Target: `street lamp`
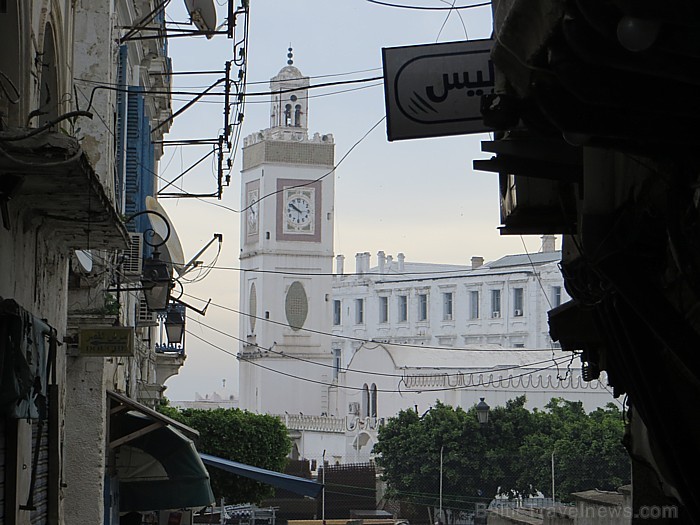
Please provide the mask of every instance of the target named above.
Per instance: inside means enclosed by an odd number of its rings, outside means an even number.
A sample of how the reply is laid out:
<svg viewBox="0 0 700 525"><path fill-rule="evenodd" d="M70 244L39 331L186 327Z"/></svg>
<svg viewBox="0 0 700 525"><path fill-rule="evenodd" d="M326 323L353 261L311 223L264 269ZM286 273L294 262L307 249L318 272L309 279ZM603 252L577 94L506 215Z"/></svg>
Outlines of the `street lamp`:
<svg viewBox="0 0 700 525"><path fill-rule="evenodd" d="M180 308L173 304L172 303L169 307L164 324L165 329L168 342L171 345L181 344L183 338L185 326L185 321Z"/></svg>
<svg viewBox="0 0 700 525"><path fill-rule="evenodd" d="M480 425L484 425L488 422L490 407L485 401L483 397L482 397L479 402L476 406L477 417Z"/></svg>
<svg viewBox="0 0 700 525"><path fill-rule="evenodd" d="M143 261L142 277L141 279L145 299L149 310L155 312L167 310L171 288L172 290L172 277L168 264L160 259L158 250L156 248L151 257Z"/></svg>

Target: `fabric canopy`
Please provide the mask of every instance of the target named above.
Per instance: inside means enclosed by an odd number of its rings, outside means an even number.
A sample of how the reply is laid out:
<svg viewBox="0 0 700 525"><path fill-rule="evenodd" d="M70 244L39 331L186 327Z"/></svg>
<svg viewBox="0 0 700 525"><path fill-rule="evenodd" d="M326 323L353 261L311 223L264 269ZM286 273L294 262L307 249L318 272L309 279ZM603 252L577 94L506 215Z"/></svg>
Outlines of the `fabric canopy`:
<svg viewBox="0 0 700 525"><path fill-rule="evenodd" d="M117 473L119 480L119 508L121 512L190 508L207 506L215 501L210 485L208 473L192 441L186 434L197 435L195 431L131 400L123 401L121 395L109 392L112 403L110 425L110 446L115 452Z"/></svg>
<svg viewBox="0 0 700 525"><path fill-rule="evenodd" d="M321 492L323 485L312 480L260 468L205 454L199 453L200 456L205 465L212 466L232 473L240 476L248 478L305 496L316 497Z"/></svg>

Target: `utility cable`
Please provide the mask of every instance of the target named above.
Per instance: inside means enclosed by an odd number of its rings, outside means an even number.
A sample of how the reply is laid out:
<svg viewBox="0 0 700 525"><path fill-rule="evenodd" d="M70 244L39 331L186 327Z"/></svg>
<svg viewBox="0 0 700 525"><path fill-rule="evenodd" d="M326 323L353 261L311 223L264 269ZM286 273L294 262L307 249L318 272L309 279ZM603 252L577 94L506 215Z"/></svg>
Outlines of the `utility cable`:
<svg viewBox="0 0 700 525"><path fill-rule="evenodd" d="M359 391L363 391L365 387L355 387L328 382L307 378L284 372L265 366L239 354L235 354L199 336L188 330L184 330L190 335L212 347L234 357L239 360L280 375L304 382L322 385L328 387L333 387L345 390ZM548 366L539 368L525 373L505 378L492 379L474 384L440 388L421 388L419 393L432 392L437 392L461 390L472 388L481 388L492 385L505 379L509 380L527 376L553 368L554 365L549 364ZM377 393L395 393L400 392L397 384L397 389L393 390L385 389L377 389Z"/></svg>
<svg viewBox="0 0 700 525"><path fill-rule="evenodd" d="M315 365L333 369L342 372L354 373L372 376L383 377L404 378L406 374L397 374L353 369L345 367L337 367L323 363L318 362L273 349L275 345L269 348L254 344L249 343L245 340L223 331L208 325L200 320L196 320L198 324L213 331L242 343L251 345L263 351L272 353L287 358ZM539 365L546 363L551 363L551 359L549 359L523 364L504 367L481 369L468 372L469 375L477 374L492 373L510 370L526 369L532 366ZM463 372L461 373L428 373L425 375L444 377L457 377L465 375ZM454 351L468 353L473 350L455 348ZM381 344L376 342L375 348Z"/></svg>
<svg viewBox="0 0 700 525"><path fill-rule="evenodd" d="M460 10L469 9L487 6L489 6L493 3L491 1L468 5L450 7L428 6L421 6L398 4L376 0L365 0L368 2L374 4L388 7L415 10L440 11L449 10Z"/></svg>
<svg viewBox="0 0 700 525"><path fill-rule="evenodd" d="M423 345L404 343L384 343L381 341L365 339L357 337L326 332L309 328L300 327L299 330L305 332L312 333L341 340L345 340L369 344L389 344L393 346L410 348L429 349L439 350L460 351L454 347ZM233 308L211 302L210 305L226 311L231 312L243 317L252 318L263 322L285 327L290 326L286 323L249 314ZM183 292L183 295L192 299L203 302L208 302L205 299ZM553 359L547 359L548 363Z"/></svg>

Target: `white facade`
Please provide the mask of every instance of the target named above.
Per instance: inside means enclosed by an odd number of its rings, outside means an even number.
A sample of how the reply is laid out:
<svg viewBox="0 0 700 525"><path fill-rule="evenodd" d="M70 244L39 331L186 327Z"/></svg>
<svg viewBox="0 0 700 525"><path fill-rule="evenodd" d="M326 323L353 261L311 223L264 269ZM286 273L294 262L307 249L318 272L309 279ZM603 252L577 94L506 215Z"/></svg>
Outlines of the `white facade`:
<svg viewBox="0 0 700 525"><path fill-rule="evenodd" d="M272 127L247 137L244 141L242 179L242 207L246 215L241 224L241 283L240 310L248 317L240 325L240 339L244 341L240 353L239 392L241 408L255 412L277 414L306 412L312 414L328 413L328 387L318 387L331 383L331 363L330 340L322 334L330 324L331 273L333 260L334 146L332 135L315 134L310 139L307 132L308 115L306 109L308 79L290 61L270 82L271 91L278 93L272 97L271 112ZM308 362L322 363L328 366L312 366Z"/></svg>
<svg viewBox="0 0 700 525"><path fill-rule="evenodd" d="M482 258L474 257L470 266L406 262L402 252L395 259L379 251L377 266L369 268L369 252L356 255L356 274L343 274L343 256L338 256L336 273L333 284L333 348L341 350L344 364L348 362L363 340L440 347L459 348L485 344L497 345L504 348L547 349L554 345L548 333L547 311L569 300L558 265L562 252L555 251L553 238L544 237L543 248L550 250L532 254L512 255L484 264Z"/></svg>

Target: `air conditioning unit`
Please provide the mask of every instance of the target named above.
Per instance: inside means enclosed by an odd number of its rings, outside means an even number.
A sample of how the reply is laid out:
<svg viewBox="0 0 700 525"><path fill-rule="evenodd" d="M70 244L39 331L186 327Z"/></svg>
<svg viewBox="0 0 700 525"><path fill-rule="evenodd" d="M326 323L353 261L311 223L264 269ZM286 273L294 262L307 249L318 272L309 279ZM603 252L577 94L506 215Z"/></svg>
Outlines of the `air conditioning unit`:
<svg viewBox="0 0 700 525"><path fill-rule="evenodd" d="M514 312L514 316L521 316L523 315L523 311L519 309L515 309Z"/></svg>
<svg viewBox="0 0 700 525"><path fill-rule="evenodd" d="M142 273L143 253L143 234L130 232L129 235L130 241L128 249L124 252L124 260L122 266L122 271L125 276L136 276L140 277Z"/></svg>
<svg viewBox="0 0 700 525"><path fill-rule="evenodd" d="M492 313L492 318L500 318L500 311L495 311L493 312Z"/></svg>
<svg viewBox="0 0 700 525"><path fill-rule="evenodd" d="M139 302L139 306L137 314L137 326L141 327L146 326L158 326L157 314L153 312L148 309L146 301L142 298Z"/></svg>
<svg viewBox="0 0 700 525"><path fill-rule="evenodd" d="M357 402L350 402L348 406L348 412L353 415L359 415L360 408L360 404Z"/></svg>

